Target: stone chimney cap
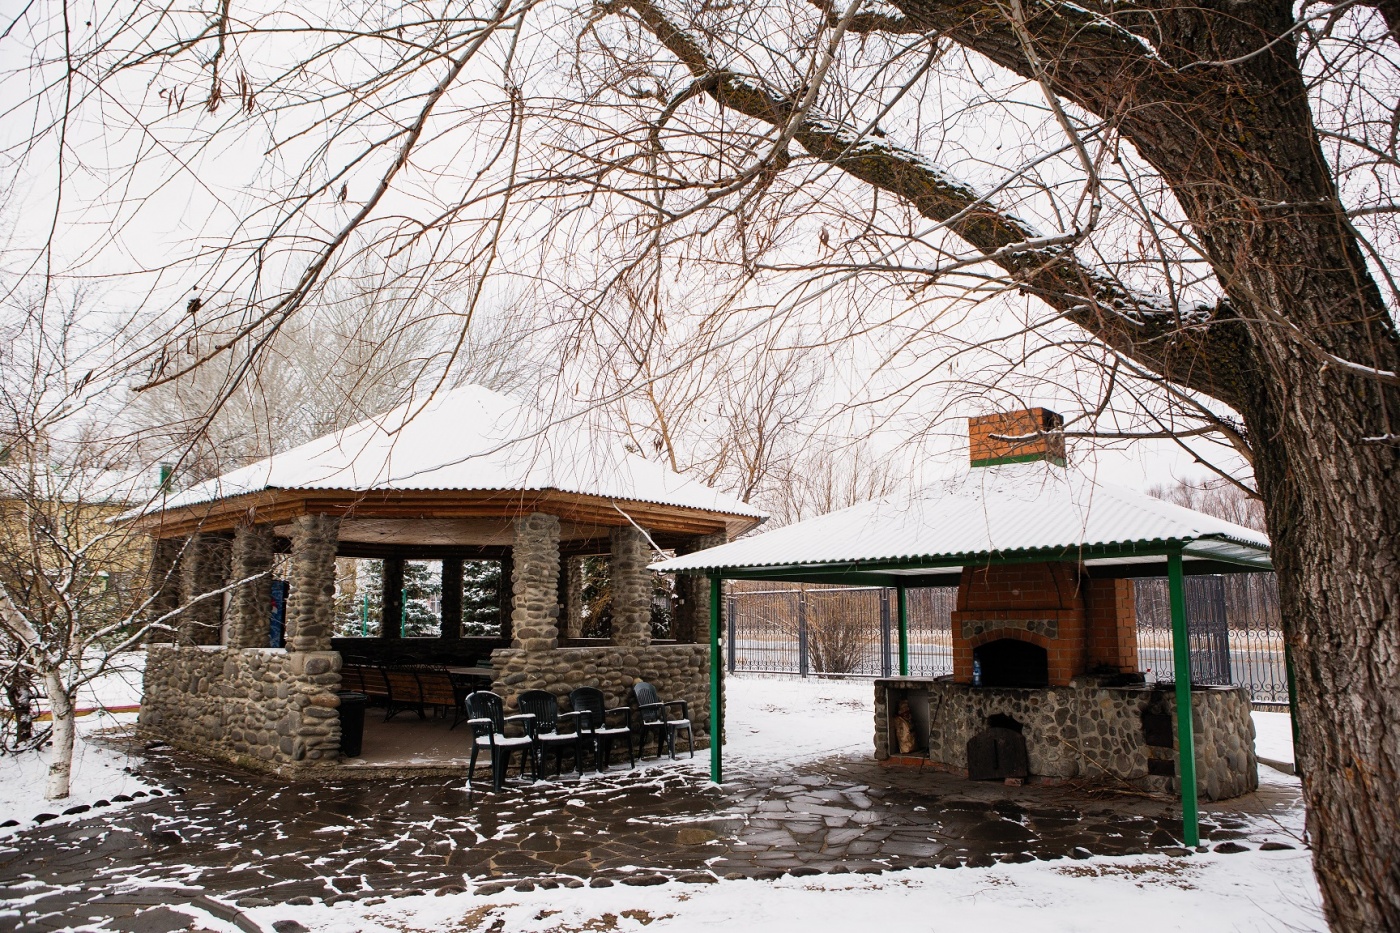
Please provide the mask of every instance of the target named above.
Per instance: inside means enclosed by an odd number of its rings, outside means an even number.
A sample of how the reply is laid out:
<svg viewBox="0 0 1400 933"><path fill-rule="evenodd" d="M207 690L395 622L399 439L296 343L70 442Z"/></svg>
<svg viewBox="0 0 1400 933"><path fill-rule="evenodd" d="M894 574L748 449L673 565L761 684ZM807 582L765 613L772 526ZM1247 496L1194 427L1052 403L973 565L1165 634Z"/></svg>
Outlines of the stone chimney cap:
<svg viewBox="0 0 1400 933"><path fill-rule="evenodd" d="M970 463L973 468L1045 460L1064 467L1066 460L1062 415L1045 408L1038 407L969 418Z"/></svg>

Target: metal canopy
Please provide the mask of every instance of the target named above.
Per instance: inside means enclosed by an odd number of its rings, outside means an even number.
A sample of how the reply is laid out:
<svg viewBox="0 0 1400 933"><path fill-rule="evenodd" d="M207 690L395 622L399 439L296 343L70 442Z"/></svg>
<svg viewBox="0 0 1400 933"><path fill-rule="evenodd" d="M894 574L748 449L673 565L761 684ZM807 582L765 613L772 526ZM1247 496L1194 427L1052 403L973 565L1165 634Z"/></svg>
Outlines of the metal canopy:
<svg viewBox="0 0 1400 933"><path fill-rule="evenodd" d="M654 564L653 570L709 577L711 620L711 777L717 784L723 779L720 614L722 579L885 586L897 589L901 676L908 676L907 587L957 585L964 567L1068 560L1083 565L1092 576L1115 577L1168 576L1171 608L1178 760L1185 844L1199 846L1198 795L1192 717L1189 646L1184 592L1185 575L1272 571L1268 537L1252 530L1119 487L1103 486L1042 461L978 469L903 501L877 500L760 535Z"/></svg>
<svg viewBox="0 0 1400 933"><path fill-rule="evenodd" d="M1268 538L1261 533L1121 487L1096 483L1073 471L1041 462L980 468L929 487L908 498L875 500L713 548L662 561L652 567L665 572L714 574L733 578L822 582L817 575L832 576L829 582L898 585L896 575L956 576L964 566L1019 562L1074 561L1104 576L1163 575L1168 555L1180 554L1189 574L1271 570ZM904 585L939 585L909 580Z"/></svg>

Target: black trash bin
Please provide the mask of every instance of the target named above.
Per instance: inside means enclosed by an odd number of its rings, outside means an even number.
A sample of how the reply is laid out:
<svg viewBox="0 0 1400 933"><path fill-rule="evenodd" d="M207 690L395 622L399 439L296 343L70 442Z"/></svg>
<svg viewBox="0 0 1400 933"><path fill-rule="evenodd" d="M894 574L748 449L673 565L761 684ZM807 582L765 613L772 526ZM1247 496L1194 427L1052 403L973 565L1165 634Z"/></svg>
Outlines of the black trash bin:
<svg viewBox="0 0 1400 933"><path fill-rule="evenodd" d="M357 757L361 755L366 709L369 697L365 694L352 691L338 691L341 729L340 749L344 757Z"/></svg>

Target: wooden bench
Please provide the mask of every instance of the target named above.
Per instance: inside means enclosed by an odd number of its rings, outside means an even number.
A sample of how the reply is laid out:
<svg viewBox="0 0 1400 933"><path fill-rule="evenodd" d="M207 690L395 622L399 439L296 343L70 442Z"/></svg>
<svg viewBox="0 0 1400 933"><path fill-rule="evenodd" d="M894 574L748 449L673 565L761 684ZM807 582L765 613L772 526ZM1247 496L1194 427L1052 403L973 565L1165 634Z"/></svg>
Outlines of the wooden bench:
<svg viewBox="0 0 1400 933"><path fill-rule="evenodd" d="M425 719L428 707L445 713L449 709L454 711L454 728L462 720L462 700L466 696L446 669L430 667L387 666L381 669L387 688L386 721L405 710L416 711L420 719Z"/></svg>
<svg viewBox="0 0 1400 933"><path fill-rule="evenodd" d="M376 666L357 664L345 664L342 668L342 689L364 693L372 700L387 701L390 694L382 670Z"/></svg>

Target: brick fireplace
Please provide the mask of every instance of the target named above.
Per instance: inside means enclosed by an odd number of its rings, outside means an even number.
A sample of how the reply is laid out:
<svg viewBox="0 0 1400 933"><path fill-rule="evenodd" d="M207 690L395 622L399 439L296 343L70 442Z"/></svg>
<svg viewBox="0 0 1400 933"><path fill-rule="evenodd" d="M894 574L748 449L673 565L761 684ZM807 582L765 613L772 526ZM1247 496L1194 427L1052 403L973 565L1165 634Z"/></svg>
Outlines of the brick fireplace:
<svg viewBox="0 0 1400 933"><path fill-rule="evenodd" d="M1156 792L1177 792L1174 692L1147 684L1139 672L1134 583L1114 576L1111 568L1088 568L1075 559L1054 561L975 564L961 568L956 609L951 616L952 675L938 678L897 677L875 681L877 759L928 767L976 778L1047 781L1094 779ZM1208 800L1248 793L1258 785L1249 697L1241 688L1193 688L1199 792ZM1043 408L969 419L970 460L973 473L1037 461L1065 467L1061 417ZM1036 521L1033 503L1024 518L1029 527Z"/></svg>
<svg viewBox="0 0 1400 933"><path fill-rule="evenodd" d="M1134 593L1131 580L1090 578L1075 563L1047 562L963 568L956 609L952 615L953 678L956 683L974 684L974 669L980 671L980 686L1066 686L1078 675L1090 672L1105 674L1135 672L1138 666ZM1024 644L1044 653L1044 675L1042 683L1020 682L1005 669L1006 660L1028 654L1009 649L1007 642Z"/></svg>

